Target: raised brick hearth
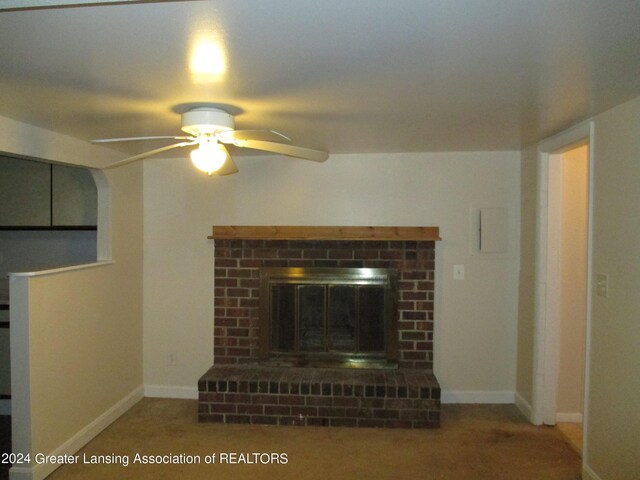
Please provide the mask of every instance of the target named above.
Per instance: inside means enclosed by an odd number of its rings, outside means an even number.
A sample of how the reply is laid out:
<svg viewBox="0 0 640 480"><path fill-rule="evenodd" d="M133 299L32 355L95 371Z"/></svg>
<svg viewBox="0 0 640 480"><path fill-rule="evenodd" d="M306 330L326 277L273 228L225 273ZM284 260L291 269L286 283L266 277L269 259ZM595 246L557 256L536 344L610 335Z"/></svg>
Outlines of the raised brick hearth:
<svg viewBox="0 0 640 480"><path fill-rule="evenodd" d="M422 240L307 240L223 239L215 238L215 289L214 366L199 381L200 400L199 421L283 424L400 427L434 427L439 425L440 389L433 373L433 315L435 242ZM384 370L269 367L259 364L260 308L260 269L265 267L336 268L365 268L392 269L398 272L397 306L397 369Z"/></svg>
<svg viewBox="0 0 640 480"><path fill-rule="evenodd" d="M345 426L358 427L431 428L439 426L440 412L440 389L434 375L423 369L379 370L295 368L278 368L249 365L212 367L200 380L199 420L203 422L248 423L282 425Z"/></svg>

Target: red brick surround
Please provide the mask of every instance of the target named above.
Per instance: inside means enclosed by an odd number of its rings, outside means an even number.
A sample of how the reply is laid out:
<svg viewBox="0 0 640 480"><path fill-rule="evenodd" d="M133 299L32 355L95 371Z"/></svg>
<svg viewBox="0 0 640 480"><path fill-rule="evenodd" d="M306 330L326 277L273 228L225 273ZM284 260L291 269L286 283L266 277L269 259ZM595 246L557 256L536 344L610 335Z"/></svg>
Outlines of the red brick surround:
<svg viewBox="0 0 640 480"><path fill-rule="evenodd" d="M216 239L215 244L215 305L214 360L217 365L252 363L258 359L259 311L259 272L261 267L327 267L350 268L381 268L396 269L399 273L397 306L398 310L398 365L402 368L416 368L433 370L433 314L435 241L377 241L327 240L226 240Z"/></svg>

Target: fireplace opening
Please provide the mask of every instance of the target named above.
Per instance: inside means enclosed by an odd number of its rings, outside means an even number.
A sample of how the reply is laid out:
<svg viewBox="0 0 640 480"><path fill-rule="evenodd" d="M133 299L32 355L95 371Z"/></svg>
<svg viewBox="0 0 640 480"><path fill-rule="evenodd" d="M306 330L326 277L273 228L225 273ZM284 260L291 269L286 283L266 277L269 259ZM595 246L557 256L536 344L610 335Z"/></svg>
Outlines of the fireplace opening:
<svg viewBox="0 0 640 480"><path fill-rule="evenodd" d="M260 276L260 360L271 365L379 368L395 368L397 364L396 300L397 292L397 272L391 269L355 268L261 268Z"/></svg>

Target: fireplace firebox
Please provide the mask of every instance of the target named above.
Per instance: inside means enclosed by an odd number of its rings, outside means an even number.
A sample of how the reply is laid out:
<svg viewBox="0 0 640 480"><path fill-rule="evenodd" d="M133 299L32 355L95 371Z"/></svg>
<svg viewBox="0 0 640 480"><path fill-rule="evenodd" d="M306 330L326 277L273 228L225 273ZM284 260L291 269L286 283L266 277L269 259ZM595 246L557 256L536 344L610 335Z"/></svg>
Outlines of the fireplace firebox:
<svg viewBox="0 0 640 480"><path fill-rule="evenodd" d="M260 343L259 358L268 365L295 366L379 368L396 368L397 355L396 308L397 271L390 269L358 268L262 268L260 272Z"/></svg>

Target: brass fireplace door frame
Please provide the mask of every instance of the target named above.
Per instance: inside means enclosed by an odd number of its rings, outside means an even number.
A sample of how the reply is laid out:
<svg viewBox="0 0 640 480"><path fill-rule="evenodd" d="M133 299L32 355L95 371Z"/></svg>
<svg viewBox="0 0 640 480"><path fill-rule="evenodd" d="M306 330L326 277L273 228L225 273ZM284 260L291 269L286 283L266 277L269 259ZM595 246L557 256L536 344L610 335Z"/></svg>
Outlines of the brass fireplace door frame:
<svg viewBox="0 0 640 480"><path fill-rule="evenodd" d="M398 337L397 328L397 289L398 273L395 269L368 268L267 268L260 269L260 311L259 360L270 365L293 366L327 367L386 368L397 368ZM311 285L380 286L384 287L384 320L385 352L378 353L352 352L279 352L271 348L270 310L272 285Z"/></svg>

